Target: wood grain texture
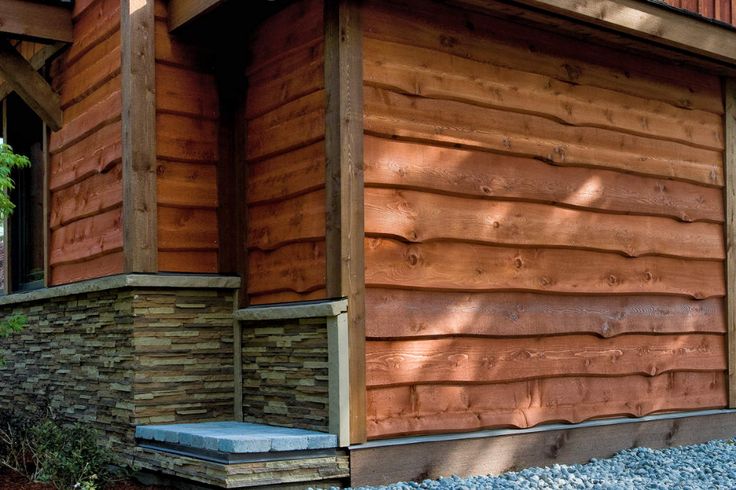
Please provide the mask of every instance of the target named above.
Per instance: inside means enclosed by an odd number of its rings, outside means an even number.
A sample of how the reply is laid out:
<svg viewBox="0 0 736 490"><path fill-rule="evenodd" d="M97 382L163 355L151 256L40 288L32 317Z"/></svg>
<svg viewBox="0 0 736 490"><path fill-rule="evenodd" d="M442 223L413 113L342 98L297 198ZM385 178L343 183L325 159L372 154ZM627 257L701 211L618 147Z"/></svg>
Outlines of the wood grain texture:
<svg viewBox="0 0 736 490"><path fill-rule="evenodd" d="M218 157L218 133L216 121L209 119L194 118L187 115L170 114L156 111L156 151L158 158L186 162L216 162Z"/></svg>
<svg viewBox="0 0 736 490"><path fill-rule="evenodd" d="M249 221L248 226L247 247L263 250L272 250L289 243L301 241L311 241L323 239L325 235L325 194L324 189L281 201L249 207L248 215Z"/></svg>
<svg viewBox="0 0 736 490"><path fill-rule="evenodd" d="M159 161L157 172L157 199L159 206L198 208L217 208L218 204L217 169L215 165L208 164L175 162L171 161Z"/></svg>
<svg viewBox="0 0 736 490"><path fill-rule="evenodd" d="M219 242L216 211L211 209L176 208L159 205L157 218L159 234L158 243L159 250L174 251L217 250Z"/></svg>
<svg viewBox="0 0 736 490"><path fill-rule="evenodd" d="M0 22L3 34L17 36L25 36L47 41L59 41L69 43L73 41L72 16L71 10L67 6L57 5L48 5L26 2L19 0L4 0L0 6Z"/></svg>
<svg viewBox="0 0 736 490"><path fill-rule="evenodd" d="M175 114L188 115L200 118L217 120L219 114L219 107L217 90L213 74L190 68L169 65L162 63L156 63L156 103L157 111Z"/></svg>
<svg viewBox="0 0 736 490"><path fill-rule="evenodd" d="M725 79L724 84L724 98L726 106L725 122L725 132L727 144L724 157L724 171L726 176L725 201L726 212L725 231L726 254L725 269L727 289L726 303L728 334L728 349L729 407L736 408L736 94L736 81L732 79Z"/></svg>
<svg viewBox="0 0 736 490"><path fill-rule="evenodd" d="M208 273L213 274L218 272L218 255L217 251L213 250L193 251L189 250L185 251L174 251L160 250L158 254L159 268L161 272L201 273Z"/></svg>
<svg viewBox="0 0 736 490"><path fill-rule="evenodd" d="M529 428L543 423L558 422L578 423L596 417L639 417L663 411L681 411L709 408L722 408L726 402L725 375L720 371L666 373L651 377L634 375L617 377L553 378L498 384L470 385L422 385L372 389L368 390L368 429L370 438L393 437L421 433L479 430L500 427Z"/></svg>
<svg viewBox="0 0 736 490"><path fill-rule="evenodd" d="M95 174L76 184L53 193L51 197L50 228L53 230L76 220L103 213L122 204L122 165L118 163L104 173Z"/></svg>
<svg viewBox="0 0 736 490"><path fill-rule="evenodd" d="M365 153L365 178L367 186L374 186L424 190L461 196L534 201L581 208L630 214L643 214L672 217L686 222L703 220L721 223L724 219L724 208L722 190L664 179L635 176L609 170L554 166L534 159L400 141L367 136L364 141Z"/></svg>
<svg viewBox="0 0 736 490"><path fill-rule="evenodd" d="M655 257L626 258L616 254L556 249L520 249L451 242L420 244L407 244L389 239L368 239L366 245L366 285L371 286L443 290L492 291L508 290L521 291L538 291L574 294L658 294L681 295L699 299L725 296L725 280L721 261L700 261Z"/></svg>
<svg viewBox="0 0 736 490"><path fill-rule="evenodd" d="M413 338L456 335L497 337L578 334L593 334L605 338L631 333L667 334L704 333L726 333L726 315L724 301L720 298L701 300L684 300L680 297L656 296L565 296L528 293L481 293L420 291L368 288L366 292L366 308L370 313L366 319L366 334L368 338Z"/></svg>
<svg viewBox="0 0 736 490"><path fill-rule="evenodd" d="M291 198L301 194L318 190L325 186L325 145L323 140L318 142L277 156L270 159L249 163L248 170L249 191L247 197L248 205Z"/></svg>
<svg viewBox="0 0 736 490"><path fill-rule="evenodd" d="M437 50L484 63L536 73L564 82L580 85L588 85L664 102L674 106L723 114L723 104L718 76L669 63L666 58L643 57L628 53L624 55L613 46L587 43L585 51L580 49L580 40L547 30L433 2L409 2L401 6L392 3L373 0L365 3L363 11L365 36L370 38Z"/></svg>
<svg viewBox="0 0 736 490"><path fill-rule="evenodd" d="M130 0L122 0L121 9L122 96L123 100L122 127L123 203L123 224L125 267L126 272L158 272L157 255L158 244L156 202L157 116L155 106L155 97L154 0L145 0L134 5Z"/></svg>
<svg viewBox="0 0 736 490"><path fill-rule="evenodd" d="M369 38L365 44L365 82L406 94L435 99L454 100L492 108L542 116L569 125L613 129L621 132L670 140L716 150L723 150L722 120L718 114L675 107L663 102L596 87L566 83L544 75L478 62L438 51L382 41Z"/></svg>
<svg viewBox="0 0 736 490"><path fill-rule="evenodd" d="M322 288L306 293L283 292L275 293L257 294L251 295L249 299L251 305L264 304L286 303L295 302L315 300L321 300L327 298L327 294L326 289Z"/></svg>
<svg viewBox="0 0 736 490"><path fill-rule="evenodd" d="M695 148L687 145L620 133L605 129L569 126L538 116L513 113L459 102L412 97L374 87L366 87L364 94L366 115L365 126L367 132L388 136L465 146L503 153L537 158L557 164L615 169L632 173L668 178L716 186L723 186L722 152Z"/></svg>
<svg viewBox="0 0 736 490"><path fill-rule="evenodd" d="M591 335L571 335L547 337L503 338L488 339L466 338L378 341L367 341L366 346L366 378L368 387L405 384L458 382L471 383L493 383L561 376L619 376L635 374L649 376L671 371L723 371L727 369L725 353L727 345L723 334L653 335L630 334L604 339Z"/></svg>
<svg viewBox="0 0 736 490"><path fill-rule="evenodd" d="M54 285L60 285L100 277L123 273L124 269L123 263L124 259L122 250L103 255L98 256L82 262L63 264L52 267L52 271L51 280Z"/></svg>
<svg viewBox="0 0 736 490"><path fill-rule="evenodd" d="M76 221L51 232L50 241L49 262L52 267L62 264L86 261L94 257L122 250L123 246L123 238L121 213L119 208Z"/></svg>
<svg viewBox="0 0 736 490"><path fill-rule="evenodd" d="M389 236L416 243L445 240L532 247L558 247L615 252L630 257L653 255L692 258L723 259L725 255L722 225L706 223L673 223L671 219L640 216L623 216L566 209L543 204L481 201L407 190L365 189L365 229L368 236Z"/></svg>
<svg viewBox="0 0 736 490"><path fill-rule="evenodd" d="M260 294L287 291L299 293L308 293L325 287L325 268L324 241L317 242L306 242L290 244L269 252L253 250L248 254L248 294Z"/></svg>

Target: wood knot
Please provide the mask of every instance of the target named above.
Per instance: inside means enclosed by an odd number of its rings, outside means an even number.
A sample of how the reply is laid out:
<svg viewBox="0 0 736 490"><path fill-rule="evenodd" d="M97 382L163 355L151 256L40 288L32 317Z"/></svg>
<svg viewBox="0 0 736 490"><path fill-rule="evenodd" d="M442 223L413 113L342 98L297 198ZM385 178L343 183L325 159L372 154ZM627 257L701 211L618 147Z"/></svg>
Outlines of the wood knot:
<svg viewBox="0 0 736 490"><path fill-rule="evenodd" d="M409 264L413 266L417 265L417 264L419 260L418 256L414 253L410 253L408 256L408 260Z"/></svg>
<svg viewBox="0 0 736 490"><path fill-rule="evenodd" d="M612 274L608 276L607 281L610 286L614 286L618 284L619 282L618 278L614 275Z"/></svg>
<svg viewBox="0 0 736 490"><path fill-rule="evenodd" d="M489 195L493 194L493 192L491 188L487 186L481 186L481 188L480 188L483 193Z"/></svg>
<svg viewBox="0 0 736 490"><path fill-rule="evenodd" d="M523 260L521 257L517 257L513 259L513 264L516 269L521 269L523 266L524 265ZM496 227L496 223L494 223L494 227Z"/></svg>
<svg viewBox="0 0 736 490"><path fill-rule="evenodd" d="M563 68L566 72L567 76L570 81L576 82L582 75L582 71L580 67L575 65L567 64L563 64Z"/></svg>
<svg viewBox="0 0 736 490"><path fill-rule="evenodd" d="M654 275L651 273L652 272L646 271L644 275L646 281L651 281L654 279Z"/></svg>

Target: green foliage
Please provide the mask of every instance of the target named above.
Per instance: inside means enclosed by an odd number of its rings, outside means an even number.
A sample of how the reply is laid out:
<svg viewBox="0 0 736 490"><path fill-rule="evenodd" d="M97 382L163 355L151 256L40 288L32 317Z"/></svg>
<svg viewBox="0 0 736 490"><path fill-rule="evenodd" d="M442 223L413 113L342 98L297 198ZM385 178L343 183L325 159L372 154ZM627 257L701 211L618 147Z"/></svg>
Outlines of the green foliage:
<svg viewBox="0 0 736 490"><path fill-rule="evenodd" d="M14 188L14 183L11 177L12 170L16 168L30 167L30 161L26 156L18 155L12 151L12 147L6 144L0 144L0 219L3 219L10 215L15 206L11 201L9 197L8 192Z"/></svg>
<svg viewBox="0 0 736 490"><path fill-rule="evenodd" d="M27 318L23 315L13 315L4 321L0 323L0 338L4 338L9 336L14 333L20 332L27 324ZM5 359L0 352L0 367L5 366Z"/></svg>
<svg viewBox="0 0 736 490"><path fill-rule="evenodd" d="M32 437L37 468L36 473L36 479L40 481L46 481L54 485L58 489L80 488L87 490L94 490L103 485L111 479L110 466L112 458L110 451L98 444L98 432L89 426L78 423L71 426L62 426L49 419L32 429Z"/></svg>

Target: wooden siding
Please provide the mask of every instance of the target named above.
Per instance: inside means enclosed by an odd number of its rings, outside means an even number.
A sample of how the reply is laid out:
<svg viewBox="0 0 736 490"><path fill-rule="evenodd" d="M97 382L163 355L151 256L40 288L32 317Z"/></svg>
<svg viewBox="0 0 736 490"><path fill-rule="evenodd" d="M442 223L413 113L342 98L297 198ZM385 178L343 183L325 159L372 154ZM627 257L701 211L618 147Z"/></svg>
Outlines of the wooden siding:
<svg viewBox="0 0 736 490"><path fill-rule="evenodd" d="M122 182L121 163L120 0L91 0L76 3L74 9L74 42L51 66L52 87L60 94L64 125L60 131L52 133L49 140L50 162L49 180L50 246L49 254L50 286L122 272Z"/></svg>
<svg viewBox="0 0 736 490"><path fill-rule="evenodd" d="M326 298L325 280L325 108L323 4L321 0L306 0L291 5L267 20L255 31L250 49L251 54L246 71L248 86L246 106L247 212L246 246L248 253L248 269L247 292L251 304Z"/></svg>
<svg viewBox="0 0 736 490"><path fill-rule="evenodd" d="M169 34L167 4L160 0L155 3L156 111L157 193L158 213L157 218L159 271L167 272L218 273L218 250L219 246L217 209L218 205L217 167L219 155L218 126L219 122L219 104L214 72L214 53L207 53L204 43L189 42Z"/></svg>
<svg viewBox="0 0 736 490"><path fill-rule="evenodd" d="M719 78L596 46L581 52L577 41L428 2L411 2L410 9L371 0L364 8L366 347L369 438L502 427L527 427L555 421L577 422L596 417L640 416L656 412L724 407L727 403L724 294L723 109ZM310 236L310 222L305 219L298 233ZM280 233L270 238L283 243Z"/></svg>
<svg viewBox="0 0 736 490"><path fill-rule="evenodd" d="M702 16L711 19L723 22L732 25L736 25L736 11L732 0L664 0L665 3L673 7L679 8Z"/></svg>

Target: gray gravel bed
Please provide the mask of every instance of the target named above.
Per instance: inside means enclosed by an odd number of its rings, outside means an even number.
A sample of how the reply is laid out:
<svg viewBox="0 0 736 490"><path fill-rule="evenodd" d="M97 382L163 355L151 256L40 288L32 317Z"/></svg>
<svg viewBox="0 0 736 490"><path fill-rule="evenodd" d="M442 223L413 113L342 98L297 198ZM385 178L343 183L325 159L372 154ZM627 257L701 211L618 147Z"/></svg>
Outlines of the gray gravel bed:
<svg viewBox="0 0 736 490"><path fill-rule="evenodd" d="M736 489L736 440L722 441L713 441L703 444L658 450L639 448L624 450L607 459L594 459L584 465L555 465L543 468L531 468L516 472L511 472L496 476L479 476L466 478L450 477L420 482L402 482L387 486L375 487L361 487L361 490L376 489L404 490L413 489L455 489L459 490L484 489L634 489L663 489Z"/></svg>

